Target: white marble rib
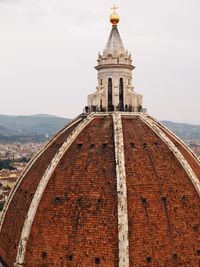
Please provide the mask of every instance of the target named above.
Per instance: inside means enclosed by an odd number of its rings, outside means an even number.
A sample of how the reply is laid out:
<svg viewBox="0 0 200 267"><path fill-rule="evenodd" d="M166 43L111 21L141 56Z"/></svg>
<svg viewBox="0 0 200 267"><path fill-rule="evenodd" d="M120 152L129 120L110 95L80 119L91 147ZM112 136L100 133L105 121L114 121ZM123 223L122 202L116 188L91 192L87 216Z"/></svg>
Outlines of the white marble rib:
<svg viewBox="0 0 200 267"><path fill-rule="evenodd" d="M114 133L115 149L116 172L117 180L117 185L118 207L118 224L119 258L119 267L129 267L129 247L128 224L128 220L127 197L127 191L126 178L125 165L124 148L123 131L122 127L121 114L113 114Z"/></svg>
<svg viewBox="0 0 200 267"><path fill-rule="evenodd" d="M71 134L63 144L57 153L52 160L44 174L38 186L33 198L26 217L21 235L20 241L19 242L18 249L15 266L23 266L24 262L25 255L27 243L30 233L32 226L41 198L50 178L54 171L58 163L61 159L67 150L81 132L91 121L94 117L92 112L91 114L86 117L74 130Z"/></svg>
<svg viewBox="0 0 200 267"><path fill-rule="evenodd" d="M66 127L56 134L55 135L51 140L51 141L46 144L35 156L28 165L27 167L20 178L18 179L16 184L12 189L6 202L3 210L1 215L0 222L0 232L2 228L2 227L5 217L6 213L13 198L13 197L20 185L27 173L36 161L47 148L54 142L55 138L58 138L62 133L82 119L78 117L66 126Z"/></svg>
<svg viewBox="0 0 200 267"><path fill-rule="evenodd" d="M163 129L173 138L181 145L183 146L196 162L200 167L200 162L198 158L190 148L190 147L185 144L183 140L182 140L176 135L168 128L166 126L159 122L155 119L152 117L148 115L149 120L150 119L157 125L161 128Z"/></svg>
<svg viewBox="0 0 200 267"><path fill-rule="evenodd" d="M140 117L144 122L146 124L159 136L164 143L168 146L180 163L186 172L191 181L195 188L199 196L200 196L200 182L199 180L193 171L191 167L181 153L173 143L165 134L156 124L153 120L150 119L146 116L142 114L141 113Z"/></svg>

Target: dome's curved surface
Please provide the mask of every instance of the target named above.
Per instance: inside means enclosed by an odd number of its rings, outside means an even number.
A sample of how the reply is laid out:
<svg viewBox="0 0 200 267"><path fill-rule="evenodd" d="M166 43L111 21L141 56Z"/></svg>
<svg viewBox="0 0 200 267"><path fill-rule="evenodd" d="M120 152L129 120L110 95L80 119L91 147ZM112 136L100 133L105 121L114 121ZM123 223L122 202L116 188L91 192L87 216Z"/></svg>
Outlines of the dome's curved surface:
<svg viewBox="0 0 200 267"><path fill-rule="evenodd" d="M0 243L0 256L2 261L9 266L103 266L109 267L126 266L199 266L200 258L200 182L200 165L198 160L186 146L167 129L150 116L140 113L112 112L114 113L92 113L86 116L80 116L56 135L53 139L30 164L10 196L1 222Z"/></svg>

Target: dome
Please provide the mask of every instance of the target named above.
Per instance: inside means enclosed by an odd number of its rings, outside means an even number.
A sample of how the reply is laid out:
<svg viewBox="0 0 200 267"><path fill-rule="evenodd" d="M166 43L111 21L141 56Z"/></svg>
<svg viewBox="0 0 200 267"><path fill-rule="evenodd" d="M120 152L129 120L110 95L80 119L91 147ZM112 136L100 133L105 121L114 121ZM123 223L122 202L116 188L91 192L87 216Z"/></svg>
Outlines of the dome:
<svg viewBox="0 0 200 267"><path fill-rule="evenodd" d="M10 195L1 220L0 241L0 258L3 266L105 266L109 267L122 266L193 266L199 266L200 256L200 203L199 199L200 189L200 163L188 147L165 127L147 114L135 112L100 112L98 113L82 114L61 130L52 139L29 164L27 168Z"/></svg>
<svg viewBox="0 0 200 267"><path fill-rule="evenodd" d="M186 266L195 267L200 265L200 162L187 146L177 137L165 127L149 115L143 107L143 96L135 92L132 82L132 74L133 68L131 56L125 49L116 25L114 24L105 51L98 57L98 85L94 94L88 96L88 105L83 113L68 124L51 139L31 161L11 192L5 205L0 222L0 266L7 267L66 267L93 267L97 266L106 267ZM116 13L111 22L117 25L119 19ZM114 13L117 8L114 4Z"/></svg>

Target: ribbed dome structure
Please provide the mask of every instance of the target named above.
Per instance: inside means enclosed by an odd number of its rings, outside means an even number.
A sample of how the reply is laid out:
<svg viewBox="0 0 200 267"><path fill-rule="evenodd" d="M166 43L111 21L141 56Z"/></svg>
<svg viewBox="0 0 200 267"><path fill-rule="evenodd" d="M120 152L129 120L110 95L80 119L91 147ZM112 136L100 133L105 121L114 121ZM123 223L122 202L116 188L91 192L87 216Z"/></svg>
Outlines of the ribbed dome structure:
<svg viewBox="0 0 200 267"><path fill-rule="evenodd" d="M167 129L147 114L132 112L112 112L110 113L93 113L79 116L56 135L39 153L31 162L9 197L1 222L0 241L0 254L2 263L6 266L104 266L110 267L135 266L199 266L200 258L200 182L200 166L199 162L186 145L182 142Z"/></svg>
<svg viewBox="0 0 200 267"><path fill-rule="evenodd" d="M32 160L10 194L0 221L0 266L19 267L93 267L97 266L106 267L144 267L148 266L161 267L196 267L200 265L200 162L187 146L166 128L147 114L142 105L142 95L135 92L132 82L132 72L133 68L131 56L125 50L117 26L113 24L109 40L103 54L99 54L97 70L98 74L98 85L95 93L88 97L88 105L85 109L86 113L79 116L54 136L50 142Z"/></svg>

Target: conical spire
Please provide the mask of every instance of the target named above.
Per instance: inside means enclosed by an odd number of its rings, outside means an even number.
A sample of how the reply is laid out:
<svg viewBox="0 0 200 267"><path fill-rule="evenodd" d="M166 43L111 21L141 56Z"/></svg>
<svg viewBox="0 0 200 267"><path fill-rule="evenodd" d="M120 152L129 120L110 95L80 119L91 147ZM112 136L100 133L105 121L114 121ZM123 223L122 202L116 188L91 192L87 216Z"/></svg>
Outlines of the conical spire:
<svg viewBox="0 0 200 267"><path fill-rule="evenodd" d="M117 27L115 24L112 28L108 41L106 47L104 51L107 53L105 54L112 54L112 55L116 53L118 54L125 53L125 49L121 38Z"/></svg>
<svg viewBox="0 0 200 267"><path fill-rule="evenodd" d="M110 55L119 54L125 53L125 51L123 43L118 30L117 25L119 23L120 19L119 15L116 13L116 9L118 9L118 7L114 4L113 8L112 6L113 11L113 15L112 13L110 17L110 21L112 24L112 29L107 43L106 47L104 51L107 54L112 54Z"/></svg>

